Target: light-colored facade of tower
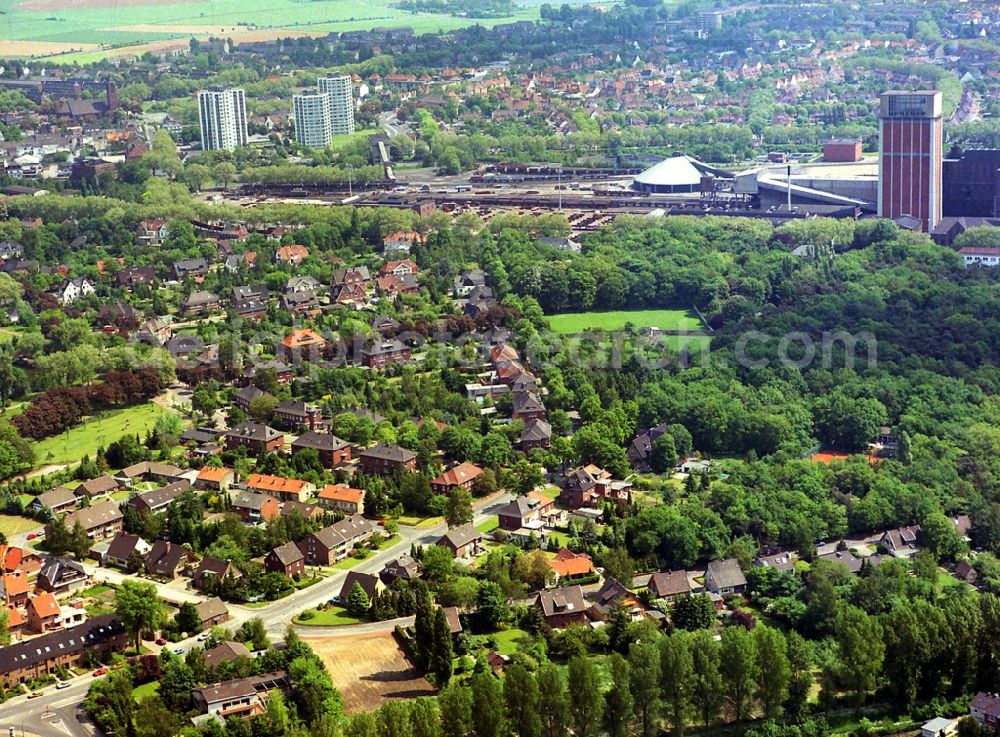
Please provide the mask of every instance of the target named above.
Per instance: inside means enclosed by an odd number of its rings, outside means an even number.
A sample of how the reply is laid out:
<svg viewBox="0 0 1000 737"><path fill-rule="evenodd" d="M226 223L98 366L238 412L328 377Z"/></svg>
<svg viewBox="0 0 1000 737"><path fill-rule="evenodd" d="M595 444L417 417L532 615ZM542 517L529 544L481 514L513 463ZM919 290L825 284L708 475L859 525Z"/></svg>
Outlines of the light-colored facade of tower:
<svg viewBox="0 0 1000 737"><path fill-rule="evenodd" d="M237 147L246 145L248 139L245 94L243 88L213 89L199 91L198 97L202 150L233 150Z"/></svg>
<svg viewBox="0 0 1000 737"><path fill-rule="evenodd" d="M293 96L293 110L295 118L295 126L296 140L300 145L312 148L323 148L330 145L332 132L330 117L329 94L320 92L305 92Z"/></svg>
<svg viewBox="0 0 1000 737"><path fill-rule="evenodd" d="M333 136L353 133L355 129L353 91L351 76L341 74L318 78L317 88L319 92L329 94L330 117Z"/></svg>

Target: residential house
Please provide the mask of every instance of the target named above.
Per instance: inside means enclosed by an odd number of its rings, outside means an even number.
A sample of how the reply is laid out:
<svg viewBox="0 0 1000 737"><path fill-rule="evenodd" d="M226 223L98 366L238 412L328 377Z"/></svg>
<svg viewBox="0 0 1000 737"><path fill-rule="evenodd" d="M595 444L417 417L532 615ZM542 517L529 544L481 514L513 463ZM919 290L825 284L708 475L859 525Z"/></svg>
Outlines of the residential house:
<svg viewBox="0 0 1000 737"><path fill-rule="evenodd" d="M310 482L282 477L256 473L247 478L246 485L248 490L272 496L282 501L293 501L304 502L315 490L315 485Z"/></svg>
<svg viewBox="0 0 1000 737"><path fill-rule="evenodd" d="M383 251L386 253L409 253L412 247L422 242L422 236L418 233L414 231L398 231L389 234L383 238Z"/></svg>
<svg viewBox="0 0 1000 737"><path fill-rule="evenodd" d="M968 561L960 561L957 565L954 572L955 577L971 585L975 585L978 579L978 573Z"/></svg>
<svg viewBox="0 0 1000 737"><path fill-rule="evenodd" d="M499 528L509 532L514 532L524 528L535 530L540 530L543 526L542 512L546 508L551 509L554 505L554 500L536 496L531 497L519 495L498 511Z"/></svg>
<svg viewBox="0 0 1000 737"><path fill-rule="evenodd" d="M565 627L571 624L588 622L587 607L582 588L578 585L571 585L554 589L541 591L536 598L535 606L540 610L544 622L550 627L555 629Z"/></svg>
<svg viewBox="0 0 1000 737"><path fill-rule="evenodd" d="M285 440L284 434L268 426L253 422L245 422L230 429L225 435L227 450L234 450L239 447L246 447L249 453L256 456L269 452L276 452L283 449Z"/></svg>
<svg viewBox="0 0 1000 737"><path fill-rule="evenodd" d="M517 391L512 394L512 418L526 422L530 420L544 420L546 416L546 408L537 394L531 391Z"/></svg>
<svg viewBox="0 0 1000 737"><path fill-rule="evenodd" d="M201 621L201 625L203 630L222 624L229 620L230 616L227 608L223 601L218 597L214 597L196 604L196 608Z"/></svg>
<svg viewBox="0 0 1000 737"><path fill-rule="evenodd" d="M41 634L55 630L61 629L60 616L60 607L55 598L50 592L44 591L29 599L26 610L28 625L35 632Z"/></svg>
<svg viewBox="0 0 1000 737"><path fill-rule="evenodd" d="M680 570L678 571L659 571L652 574L648 584L648 589L651 596L656 599L661 599L668 603L672 603L679 597L692 594L689 578L686 571Z"/></svg>
<svg viewBox="0 0 1000 737"><path fill-rule="evenodd" d="M551 445L552 429L550 424L543 419L530 419L525 423L519 439L519 447L521 451L526 453L535 448L549 449Z"/></svg>
<svg viewBox="0 0 1000 737"><path fill-rule="evenodd" d="M107 495L115 491L119 488L119 484L117 480L106 474L99 477L82 482L75 490L78 497L86 496L92 498Z"/></svg>
<svg viewBox="0 0 1000 737"><path fill-rule="evenodd" d="M349 443L329 433L322 433L310 430L302 434L291 443L291 447L293 456L304 450L315 450L321 462L325 468L334 468L350 462L351 458L351 447Z"/></svg>
<svg viewBox="0 0 1000 737"><path fill-rule="evenodd" d="M213 590L218 583L228 579L234 581L241 579L244 575L231 561L223 560L209 556L204 556L191 574L192 582L195 588L201 591Z"/></svg>
<svg viewBox="0 0 1000 737"><path fill-rule="evenodd" d="M553 580L556 584L564 579L571 580L575 578L592 575L596 572L591 557L584 553L576 553L564 548L559 551L554 560L547 562L553 573Z"/></svg>
<svg viewBox="0 0 1000 737"><path fill-rule="evenodd" d="M288 542L271 550L264 558L264 571L281 573L287 577L300 576L305 573L305 559L303 553L294 542Z"/></svg>
<svg viewBox="0 0 1000 737"><path fill-rule="evenodd" d="M419 269L416 263L412 260L407 258L399 260L390 260L384 263L380 270L380 276L393 276L399 278L407 276L412 276L418 273Z"/></svg>
<svg viewBox="0 0 1000 737"><path fill-rule="evenodd" d="M209 271L209 266L207 262L204 258L195 258L178 261L173 263L172 268L173 275L176 281L182 281L187 277L191 277L198 283L203 282Z"/></svg>
<svg viewBox="0 0 1000 737"><path fill-rule="evenodd" d="M399 473L415 470L417 454L414 452L396 445L380 443L360 452L358 456L361 470L368 474L386 474Z"/></svg>
<svg viewBox="0 0 1000 737"><path fill-rule="evenodd" d="M5 604L12 605L22 606L27 602L30 586L27 573L19 569L5 570L0 576L0 596Z"/></svg>
<svg viewBox="0 0 1000 737"><path fill-rule="evenodd" d="M403 555L387 563L380 572L379 576L385 585L390 586L395 580L402 580L407 582L411 582L419 578L422 572L422 567L419 561L409 555Z"/></svg>
<svg viewBox="0 0 1000 737"><path fill-rule="evenodd" d="M81 587L86 584L88 577L81 563L65 558L50 558L44 564L37 577L36 586L40 590L49 592L59 596Z"/></svg>
<svg viewBox="0 0 1000 737"><path fill-rule="evenodd" d="M314 429L319 422L321 417L319 408L315 405L311 405L302 401L290 400L283 400L275 406L273 417L276 424L296 429L306 428Z"/></svg>
<svg viewBox="0 0 1000 737"><path fill-rule="evenodd" d="M463 489L471 492L474 486L475 480L482 474L482 469L469 462L464 462L446 471L431 481L432 490L437 493L449 494L458 489Z"/></svg>
<svg viewBox="0 0 1000 737"><path fill-rule="evenodd" d="M135 480L139 480L168 483L186 479L184 470L175 465L150 461L143 461L122 470L115 478L127 486L131 486Z"/></svg>
<svg viewBox="0 0 1000 737"><path fill-rule="evenodd" d="M798 555L794 552L782 551L759 556L752 561L754 566L770 568L782 572L792 572L795 568L795 563L798 559Z"/></svg>
<svg viewBox="0 0 1000 737"><path fill-rule="evenodd" d="M322 359L322 354L326 346L326 342L324 338L312 330L307 328L295 330L283 338L279 346L278 357L293 365L297 365L305 361L316 362Z"/></svg>
<svg viewBox="0 0 1000 737"><path fill-rule="evenodd" d="M594 602L589 610L590 617L596 621L608 621L617 609L624 608L633 621L638 621L645 617L645 608L636 594L623 584L613 577L608 576L604 581L600 589L594 596Z"/></svg>
<svg viewBox="0 0 1000 737"><path fill-rule="evenodd" d="M183 316L187 316L210 313L219 309L221 305L220 299L212 293L204 290L198 290L192 292L183 299L180 304L180 311Z"/></svg>
<svg viewBox="0 0 1000 737"><path fill-rule="evenodd" d="M369 539L375 533L371 523L360 515L353 515L307 536L297 543L303 553L307 564L329 566L346 557L358 545Z"/></svg>
<svg viewBox="0 0 1000 737"><path fill-rule="evenodd" d="M285 285L284 294L301 294L305 293L314 294L321 288L321 283L311 276L307 275L296 275L289 278Z"/></svg>
<svg viewBox="0 0 1000 737"><path fill-rule="evenodd" d="M379 577L375 575L353 570L349 571L339 592L334 600L342 605L346 605L349 596L355 584L359 585L365 593L370 602L379 589L381 584Z"/></svg>
<svg viewBox="0 0 1000 737"><path fill-rule="evenodd" d="M7 688L17 684L35 680L46 675L54 675L62 668L79 667L113 652L121 652L128 643L128 635L120 619L115 614L106 614L95 617L72 629L57 631L0 649L0 682Z"/></svg>
<svg viewBox="0 0 1000 737"><path fill-rule="evenodd" d="M77 277L64 281L55 291L55 295L61 305L68 305L77 301L82 298L95 294L96 290L95 286L86 277Z"/></svg>
<svg viewBox="0 0 1000 737"><path fill-rule="evenodd" d="M221 641L213 647L206 649L204 655L204 665L206 669L214 669L225 663L231 663L235 662L241 658L245 658L249 660L252 656L248 648L242 642L228 641Z"/></svg>
<svg viewBox="0 0 1000 737"><path fill-rule="evenodd" d="M44 509L50 510L51 514L55 516L72 508L77 502L77 497L74 491L62 486L58 486L33 498L27 507L33 514L37 514Z"/></svg>
<svg viewBox="0 0 1000 737"><path fill-rule="evenodd" d="M115 275L115 280L118 286L124 287L130 289L142 285L150 285L156 280L155 273L152 267L148 266L134 266L121 269Z"/></svg>
<svg viewBox="0 0 1000 737"><path fill-rule="evenodd" d="M376 369L383 369L387 364L410 361L411 356L410 347L395 338L391 338L367 344L361 348L361 364L369 368Z"/></svg>
<svg viewBox="0 0 1000 737"><path fill-rule="evenodd" d="M326 514L325 510L314 502L301 502L292 500L281 501L280 516L287 516L293 513L298 513L305 521L312 522L322 520Z"/></svg>
<svg viewBox="0 0 1000 737"><path fill-rule="evenodd" d="M169 237L169 230L166 219L145 219L139 222L138 233L138 240L140 244L149 245L160 245Z"/></svg>
<svg viewBox="0 0 1000 737"><path fill-rule="evenodd" d="M144 561L145 569L149 574L169 579L173 579L192 569L199 559L195 554L183 546L164 540L154 542Z"/></svg>
<svg viewBox="0 0 1000 737"><path fill-rule="evenodd" d="M266 523L280 515L280 502L275 497L251 491L243 491L232 503L232 511L238 515L244 524L253 524Z"/></svg>
<svg viewBox="0 0 1000 737"><path fill-rule="evenodd" d="M886 531L879 540L879 546L893 556L900 558L909 558L917 552L921 532L921 528L916 525Z"/></svg>
<svg viewBox="0 0 1000 737"><path fill-rule="evenodd" d="M223 720L233 717L249 718L266 713L266 700L269 693L276 690L287 691L291 684L286 672L278 671L262 675L226 681L192 690L191 697L194 706L202 714L212 715Z"/></svg>
<svg viewBox="0 0 1000 737"><path fill-rule="evenodd" d="M231 302L236 303L251 300L264 303L268 303L270 296L267 287L261 283L257 285L246 285L233 287L232 291Z"/></svg>
<svg viewBox="0 0 1000 737"><path fill-rule="evenodd" d="M279 247L275 253L275 259L277 264L285 263L295 265L301 264L309 255L308 249L301 245L293 244Z"/></svg>
<svg viewBox="0 0 1000 737"><path fill-rule="evenodd" d="M298 314L313 313L319 309L319 300L316 293L312 292L288 292L281 296L279 302L281 309L285 312L293 314Z"/></svg>
<svg viewBox="0 0 1000 737"><path fill-rule="evenodd" d="M705 576L705 589L710 593L722 596L744 592L747 582L736 558L712 561L708 564Z"/></svg>
<svg viewBox="0 0 1000 737"><path fill-rule="evenodd" d="M235 470L224 467L217 467L205 466L199 471L194 484L195 488L201 490L208 490L220 492L226 492L235 481Z"/></svg>
<svg viewBox="0 0 1000 737"><path fill-rule="evenodd" d="M136 563L145 559L152 546L137 535L119 532L111 542L104 556L104 565L113 566L126 570L138 570Z"/></svg>
<svg viewBox="0 0 1000 737"><path fill-rule="evenodd" d="M117 504L109 499L67 514L62 521L69 530L73 530L77 523L81 524L89 539L96 541L102 541L112 538L123 530L123 516ZM51 522L48 527L51 532Z"/></svg>
<svg viewBox="0 0 1000 737"><path fill-rule="evenodd" d="M466 524L449 530L435 543L449 549L454 558L469 559L483 553L483 534L471 524Z"/></svg>
<svg viewBox="0 0 1000 737"><path fill-rule="evenodd" d="M251 405L256 399L270 395L253 385L249 385L239 389L236 393L234 399L234 404L240 409L245 412L249 411Z"/></svg>
<svg viewBox="0 0 1000 737"><path fill-rule="evenodd" d="M486 285L486 273L481 269L468 269L455 276L453 282L453 290L456 296L461 297L467 296L475 287Z"/></svg>
<svg viewBox="0 0 1000 737"><path fill-rule="evenodd" d="M139 493L128 500L127 504L142 514L151 514L163 511L179 497L191 488L191 482L184 479L153 490Z"/></svg>
<svg viewBox="0 0 1000 737"><path fill-rule="evenodd" d="M453 638L462 633L464 628L461 622L459 610L456 606L452 606L443 608L449 627L449 631Z"/></svg>
<svg viewBox="0 0 1000 737"><path fill-rule="evenodd" d="M969 713L982 727L995 734L1000 732L1000 693L978 692L970 702Z"/></svg>
<svg viewBox="0 0 1000 737"><path fill-rule="evenodd" d="M566 475L564 485L560 493L560 502L572 510L593 506L600 500L608 499L615 501L619 504L628 504L632 483L613 479L610 473L594 465L590 464L573 470Z"/></svg>
<svg viewBox="0 0 1000 737"><path fill-rule="evenodd" d="M317 495L317 504L324 509L350 515L363 514L364 510L364 490L350 487L344 483L325 486Z"/></svg>

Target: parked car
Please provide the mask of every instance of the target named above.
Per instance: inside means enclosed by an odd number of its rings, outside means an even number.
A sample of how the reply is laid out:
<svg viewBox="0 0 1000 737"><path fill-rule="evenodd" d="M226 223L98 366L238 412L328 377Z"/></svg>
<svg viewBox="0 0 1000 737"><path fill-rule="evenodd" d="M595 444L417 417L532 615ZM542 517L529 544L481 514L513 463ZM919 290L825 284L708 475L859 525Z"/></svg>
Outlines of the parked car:
<svg viewBox="0 0 1000 737"><path fill-rule="evenodd" d="M34 699L43 696L43 692L41 691L35 691L28 696L29 699Z"/></svg>
<svg viewBox="0 0 1000 737"><path fill-rule="evenodd" d="M210 633L209 631L205 631L198 635L197 640L201 642L205 641L210 637Z"/></svg>
<svg viewBox="0 0 1000 737"><path fill-rule="evenodd" d="M161 636L162 637L158 637L155 641L155 645L156 644L160 646L164 646L166 643L166 639Z"/></svg>
<svg viewBox="0 0 1000 737"><path fill-rule="evenodd" d="M103 666L93 671L93 676L97 677L105 675L109 672L109 668Z"/></svg>
<svg viewBox="0 0 1000 737"><path fill-rule="evenodd" d="M177 647L172 650L173 654L177 655L181 655L185 653L185 648L181 647Z"/></svg>
<svg viewBox="0 0 1000 737"><path fill-rule="evenodd" d="M71 684L67 681L59 681L56 686L56 688L60 690L63 689L68 688Z"/></svg>

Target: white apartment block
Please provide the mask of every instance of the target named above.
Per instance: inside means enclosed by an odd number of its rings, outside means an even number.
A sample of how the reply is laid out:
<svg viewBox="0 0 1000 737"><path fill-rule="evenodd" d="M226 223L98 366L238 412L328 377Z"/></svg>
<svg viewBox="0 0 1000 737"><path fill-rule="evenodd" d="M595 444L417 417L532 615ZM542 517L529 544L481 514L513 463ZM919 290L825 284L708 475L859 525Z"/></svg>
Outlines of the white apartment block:
<svg viewBox="0 0 1000 737"><path fill-rule="evenodd" d="M296 141L301 145L312 148L323 148L330 145L332 132L329 97L328 93L307 91L293 96L293 109L295 124Z"/></svg>
<svg viewBox="0 0 1000 737"><path fill-rule="evenodd" d="M355 129L353 91L351 76L341 74L318 78L317 88L319 92L328 94L332 135L341 135L353 133Z"/></svg>
<svg viewBox="0 0 1000 737"><path fill-rule="evenodd" d="M199 91L198 97L202 150L233 150L238 146L246 145L248 139L245 94L243 88L213 89Z"/></svg>

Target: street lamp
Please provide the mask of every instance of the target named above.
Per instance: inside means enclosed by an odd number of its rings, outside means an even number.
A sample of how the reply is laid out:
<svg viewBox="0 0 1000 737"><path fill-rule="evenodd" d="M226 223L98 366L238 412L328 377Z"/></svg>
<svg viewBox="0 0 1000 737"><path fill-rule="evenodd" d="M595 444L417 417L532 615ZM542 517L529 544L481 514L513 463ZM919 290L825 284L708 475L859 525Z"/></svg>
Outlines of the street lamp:
<svg viewBox="0 0 1000 737"><path fill-rule="evenodd" d="M349 163L345 165L348 172L349 190L349 196L353 198L353 187L352 183L353 165Z"/></svg>

